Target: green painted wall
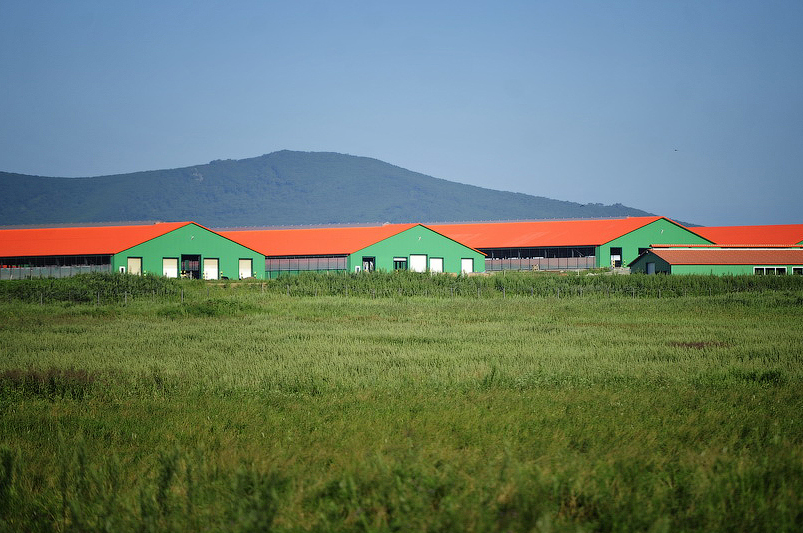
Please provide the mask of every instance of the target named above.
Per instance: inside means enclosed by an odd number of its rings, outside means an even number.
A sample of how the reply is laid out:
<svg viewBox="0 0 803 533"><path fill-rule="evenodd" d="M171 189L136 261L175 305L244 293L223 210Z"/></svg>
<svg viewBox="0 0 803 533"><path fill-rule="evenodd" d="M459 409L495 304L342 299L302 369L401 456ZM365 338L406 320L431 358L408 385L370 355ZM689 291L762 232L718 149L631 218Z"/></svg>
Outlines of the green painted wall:
<svg viewBox="0 0 803 533"><path fill-rule="evenodd" d="M362 267L362 260L363 256L376 258L376 270L392 271L394 267L394 257L407 257L409 269L410 255L427 255L427 269L432 258L443 258L444 272L455 273L461 273L461 258L473 258L473 272L485 272L484 255L468 247L423 226L418 225L394 236L390 237L356 252L348 256L348 266L349 272L354 272L357 266Z"/></svg>
<svg viewBox="0 0 803 533"><path fill-rule="evenodd" d="M217 258L219 262L219 276L238 280L239 268L239 259L252 259L252 276L261 279L265 278L265 256L213 232L194 224L189 224L173 231L123 251L113 256L112 261L113 271L117 272L122 267L127 267L127 257L142 257L142 272L162 276L162 258L179 258L183 255L200 255L202 264L204 258Z"/></svg>
<svg viewBox="0 0 803 533"><path fill-rule="evenodd" d="M674 265L672 268L672 274L699 274L730 275L754 274L754 267L768 266L775 267L786 267L787 275L793 274L793 268L801 268L803 265Z"/></svg>
<svg viewBox="0 0 803 533"><path fill-rule="evenodd" d="M597 246L595 251L597 267L610 267L611 248L622 247L622 265L627 265L638 257L640 248L649 248L651 244L711 244L709 241L678 225L666 219L659 219L638 229L634 230L603 245Z"/></svg>

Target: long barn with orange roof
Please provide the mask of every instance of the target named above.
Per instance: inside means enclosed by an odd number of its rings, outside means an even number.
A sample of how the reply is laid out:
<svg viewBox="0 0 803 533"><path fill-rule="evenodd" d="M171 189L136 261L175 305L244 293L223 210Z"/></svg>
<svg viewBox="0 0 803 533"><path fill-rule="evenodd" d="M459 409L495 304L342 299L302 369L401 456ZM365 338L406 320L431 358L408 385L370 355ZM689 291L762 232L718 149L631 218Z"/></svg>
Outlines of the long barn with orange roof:
<svg viewBox="0 0 803 533"><path fill-rule="evenodd" d="M264 278L264 255L193 222L172 222L147 224L17 229L0 229L0 279L18 279L26 277L63 277L90 272L116 272L202 279L223 279Z"/></svg>
<svg viewBox="0 0 803 533"><path fill-rule="evenodd" d="M275 278L284 275L308 271L337 272L359 272L404 270L439 273L476 273L485 271L484 254L423 224L385 224L378 226L244 230L221 231L223 235L263 253L266 257L266 277Z"/></svg>
<svg viewBox="0 0 803 533"><path fill-rule="evenodd" d="M608 219L568 220L519 222L496 222L430 225L431 228L481 251L486 254L486 271L511 270L573 270L625 266L653 244L710 244L709 240L689 229L665 217L649 216Z"/></svg>

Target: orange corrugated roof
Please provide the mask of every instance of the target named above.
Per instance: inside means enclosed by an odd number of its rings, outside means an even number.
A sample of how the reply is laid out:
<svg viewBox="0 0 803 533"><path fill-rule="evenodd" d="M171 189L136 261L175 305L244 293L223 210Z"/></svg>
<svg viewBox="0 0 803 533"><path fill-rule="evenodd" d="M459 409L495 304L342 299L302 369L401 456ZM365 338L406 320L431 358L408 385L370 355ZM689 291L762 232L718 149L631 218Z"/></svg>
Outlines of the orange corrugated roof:
<svg viewBox="0 0 803 533"><path fill-rule="evenodd" d="M798 247L803 248L803 244L788 245L782 244L742 245L728 244L650 244L651 248L656 249L666 249L693 248L716 249L730 249L737 248L741 249L750 248L756 249L763 248L767 248L771 249L776 248L785 249Z"/></svg>
<svg viewBox="0 0 803 533"><path fill-rule="evenodd" d="M189 224L193 222L174 222L144 225L87 227L20 229L0 230L0 257L25 257L67 255L108 255L115 254L139 244Z"/></svg>
<svg viewBox="0 0 803 533"><path fill-rule="evenodd" d="M803 249L732 249L677 249L673 250L661 249L652 249L650 252L670 264L679 265L803 265Z"/></svg>
<svg viewBox="0 0 803 533"><path fill-rule="evenodd" d="M803 242L803 224L789 224L784 225L738 226L704 227L696 227L691 230L707 239L719 244L744 245L793 245Z"/></svg>
<svg viewBox="0 0 803 533"><path fill-rule="evenodd" d="M222 235L267 256L342 255L347 255L385 239L414 227L419 224L387 224L381 226L267 230L239 230L218 232Z"/></svg>
<svg viewBox="0 0 803 533"><path fill-rule="evenodd" d="M444 235L473 248L553 247L558 246L598 246L665 217L650 216L648 217L631 217L620 219L574 220L518 222L500 222L453 224L433 224L428 227Z"/></svg>

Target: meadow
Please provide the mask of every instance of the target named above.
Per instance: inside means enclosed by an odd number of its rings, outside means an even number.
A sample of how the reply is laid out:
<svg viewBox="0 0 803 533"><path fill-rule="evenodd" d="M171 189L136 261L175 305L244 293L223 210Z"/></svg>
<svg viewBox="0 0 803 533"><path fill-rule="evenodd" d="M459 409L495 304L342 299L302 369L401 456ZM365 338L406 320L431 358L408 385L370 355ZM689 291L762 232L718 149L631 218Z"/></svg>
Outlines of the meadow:
<svg viewBox="0 0 803 533"><path fill-rule="evenodd" d="M262 282L215 283L97 275L73 279L0 282L0 531L601 531L800 531L803 509L803 276L700 277L515 274L455 278L401 273L339 276L313 275Z"/></svg>

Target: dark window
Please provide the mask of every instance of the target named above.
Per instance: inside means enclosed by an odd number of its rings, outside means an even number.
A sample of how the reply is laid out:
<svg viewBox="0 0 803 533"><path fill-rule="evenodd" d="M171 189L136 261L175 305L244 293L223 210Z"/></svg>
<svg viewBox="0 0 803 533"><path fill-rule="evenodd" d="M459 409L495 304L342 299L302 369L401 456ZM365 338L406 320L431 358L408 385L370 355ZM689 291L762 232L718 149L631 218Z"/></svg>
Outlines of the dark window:
<svg viewBox="0 0 803 533"><path fill-rule="evenodd" d="M616 267L622 267L622 247L610 247L611 262L611 266Z"/></svg>
<svg viewBox="0 0 803 533"><path fill-rule="evenodd" d="M394 270L407 270L407 259L405 258L400 258L396 257L398 258L394 258Z"/></svg>

